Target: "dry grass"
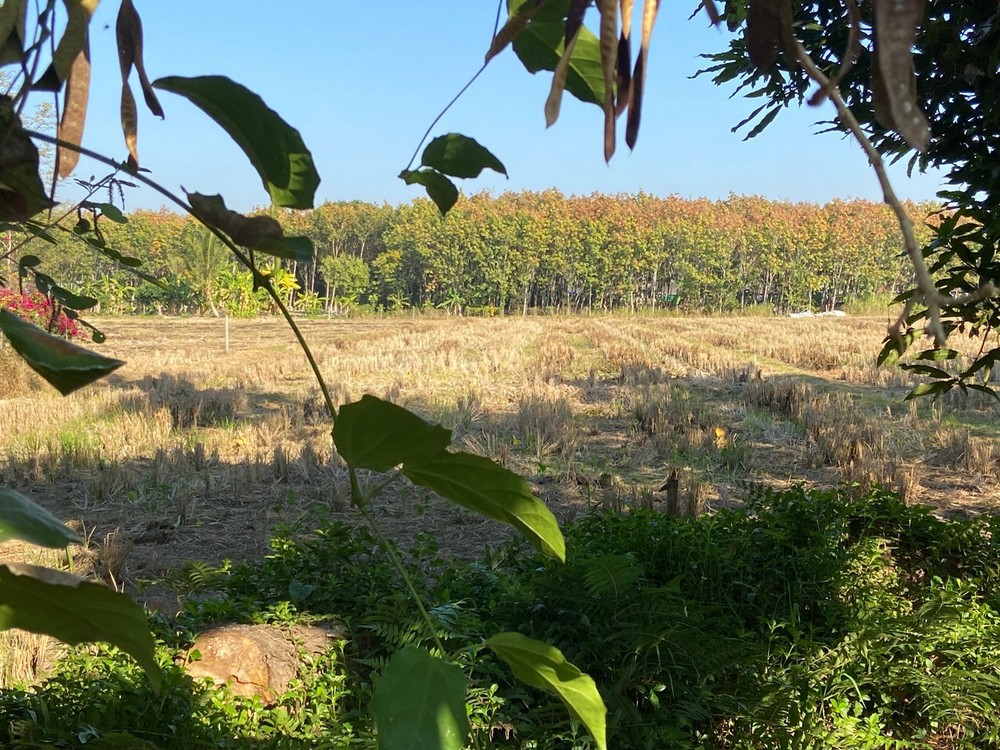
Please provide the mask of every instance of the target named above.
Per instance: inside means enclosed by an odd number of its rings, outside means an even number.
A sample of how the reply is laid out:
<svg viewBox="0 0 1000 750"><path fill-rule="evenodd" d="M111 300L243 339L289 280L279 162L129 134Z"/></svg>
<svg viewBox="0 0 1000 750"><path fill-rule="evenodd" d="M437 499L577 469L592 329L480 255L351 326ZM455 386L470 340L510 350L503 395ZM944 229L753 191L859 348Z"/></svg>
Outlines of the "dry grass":
<svg viewBox="0 0 1000 750"><path fill-rule="evenodd" d="M652 506L684 514L739 501L748 482L887 485L945 512L992 512L1000 499L997 407L984 397L906 404L901 400L912 383L904 372L874 368L885 322L869 319L664 318L619 316L583 318L436 319L404 318L302 322L338 404L371 393L390 398L454 429L459 445L522 472L563 519L590 507ZM304 359L280 320L230 322L231 351L225 352L222 320L102 320L109 339L101 351L129 360L112 378L64 399L33 386L32 375L0 356L14 386L0 405L0 481L26 491L64 519L76 519L90 530L91 570L110 584L154 597L165 574L187 559L240 559L261 555L275 523L291 523L306 531L325 517L350 517L345 469L332 450L325 410ZM405 486L376 506L378 516L404 545L417 533L431 532L456 555L475 556L505 536L506 530ZM677 508L668 509L662 487L672 470L680 477Z"/></svg>

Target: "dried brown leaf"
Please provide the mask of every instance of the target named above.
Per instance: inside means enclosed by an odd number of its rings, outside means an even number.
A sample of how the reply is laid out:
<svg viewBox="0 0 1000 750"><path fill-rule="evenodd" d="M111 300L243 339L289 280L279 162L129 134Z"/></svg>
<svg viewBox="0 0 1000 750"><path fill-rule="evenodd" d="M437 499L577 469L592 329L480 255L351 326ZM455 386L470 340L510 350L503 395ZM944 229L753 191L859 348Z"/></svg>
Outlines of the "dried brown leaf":
<svg viewBox="0 0 1000 750"><path fill-rule="evenodd" d="M631 24L634 4L632 0L620 0L620 10L622 24L617 53L616 70L616 116L620 116L628 106L632 72L631 53Z"/></svg>
<svg viewBox="0 0 1000 750"><path fill-rule="evenodd" d="M555 69L549 94L545 104L546 127L550 127L557 121L561 106L562 97L565 87L572 55L579 35L580 27L577 27L577 32L565 47L559 62Z"/></svg>
<svg viewBox="0 0 1000 750"><path fill-rule="evenodd" d="M704 7L713 25L717 26L721 24L722 20L722 17L714 1L715 0L702 0L702 7Z"/></svg>
<svg viewBox="0 0 1000 750"><path fill-rule="evenodd" d="M600 31L600 46L605 88L605 98L604 157L609 162L615 151L615 94L618 36L618 15L619 5L618 0L598 0L598 6L601 14Z"/></svg>
<svg viewBox="0 0 1000 750"><path fill-rule="evenodd" d="M146 105L154 115L162 118L164 113L146 73L143 58L143 35L141 19L131 0L122 0L116 24L116 33L120 65L124 81L128 79L133 64L137 72Z"/></svg>
<svg viewBox="0 0 1000 750"><path fill-rule="evenodd" d="M745 36L748 53L751 61L757 68L767 68L776 60L781 33L781 23L779 5L779 0L749 0L748 4Z"/></svg>
<svg viewBox="0 0 1000 750"><path fill-rule="evenodd" d="M137 112L135 100L130 88L126 82L123 84L120 110L122 127L126 145L129 152L129 163L132 168L137 168L139 164L137 150Z"/></svg>
<svg viewBox="0 0 1000 750"><path fill-rule="evenodd" d="M620 116L628 105L632 74L630 39L623 33L619 40L617 53L616 68L616 116Z"/></svg>
<svg viewBox="0 0 1000 750"><path fill-rule="evenodd" d="M591 5L591 0L571 0L567 14L566 25L566 31L563 44L568 45L572 39L576 36L583 22L586 10Z"/></svg>
<svg viewBox="0 0 1000 750"><path fill-rule="evenodd" d="M39 174L39 156L36 146L25 133L10 97L0 96L0 129L5 135L0 142L0 221L22 221L55 205L46 193Z"/></svg>
<svg viewBox="0 0 1000 750"><path fill-rule="evenodd" d="M134 66L137 70L146 104L153 113L162 118L163 111L156 97L145 71L142 58L142 31L141 20L131 0L122 0L116 22L116 34L120 67L122 79L121 114L122 129L129 154L129 164L133 169L138 167L137 137L138 117L136 102L129 83L129 77Z"/></svg>
<svg viewBox="0 0 1000 750"><path fill-rule="evenodd" d="M637 139L640 125L649 46L652 32L660 5L660 0L645 0L643 10L640 50L636 62L629 93L628 106L628 115L626 125L626 142L630 149L634 149Z"/></svg>
<svg viewBox="0 0 1000 750"><path fill-rule="evenodd" d="M861 14L856 0L845 0L849 18L849 29L848 38L841 64L836 76L833 80L834 86L843 80L852 68L863 50L861 43Z"/></svg>
<svg viewBox="0 0 1000 750"><path fill-rule="evenodd" d="M620 7L622 26L621 36L626 39L630 38L631 32L631 23L634 4L633 0L620 0Z"/></svg>
<svg viewBox="0 0 1000 750"><path fill-rule="evenodd" d="M879 53L876 41L873 52L871 84L873 97L873 106L876 119L884 128L891 130L897 130L879 62Z"/></svg>
<svg viewBox="0 0 1000 750"><path fill-rule="evenodd" d="M238 245L252 249L259 248L270 240L281 239L283 235L282 227L274 218L264 215L248 217L227 208L221 196L207 196L191 192L188 197L194 216L206 224L218 228L230 237Z"/></svg>
<svg viewBox="0 0 1000 750"><path fill-rule="evenodd" d="M56 136L61 140L78 146L81 142L84 129L91 76L89 39L85 38L83 47L70 69L66 84L64 105ZM79 152L59 145L56 156L56 171L59 178L63 179L71 173L79 161Z"/></svg>
<svg viewBox="0 0 1000 750"><path fill-rule="evenodd" d="M895 128L910 146L920 151L926 151L930 135L929 123L918 105L916 91L916 78L912 55L917 29L924 17L924 0L875 0L875 34L878 53L876 61L889 111Z"/></svg>
<svg viewBox="0 0 1000 750"><path fill-rule="evenodd" d="M60 83L66 80L72 66L84 45L90 20L100 0L64 0L68 16L66 26L53 54L52 68Z"/></svg>
<svg viewBox="0 0 1000 750"><path fill-rule="evenodd" d="M490 62L493 58L507 47L526 26L533 16L545 5L548 0L536 0L536 2L525 4L516 15L508 19L494 37L484 59L484 64Z"/></svg>
<svg viewBox="0 0 1000 750"><path fill-rule="evenodd" d="M798 43L795 35L793 11L791 0L777 0L779 19L779 38L786 63L795 68L799 67L797 48Z"/></svg>

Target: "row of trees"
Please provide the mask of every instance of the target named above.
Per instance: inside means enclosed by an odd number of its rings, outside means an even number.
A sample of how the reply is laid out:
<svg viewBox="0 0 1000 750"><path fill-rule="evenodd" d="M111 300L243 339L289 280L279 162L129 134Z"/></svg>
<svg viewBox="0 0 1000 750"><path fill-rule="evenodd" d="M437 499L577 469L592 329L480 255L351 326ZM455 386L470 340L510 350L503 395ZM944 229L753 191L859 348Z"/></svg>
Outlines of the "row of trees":
<svg viewBox="0 0 1000 750"><path fill-rule="evenodd" d="M885 206L863 201L834 201L825 205L771 201L758 197L732 196L725 201L617 195L566 196L553 191L478 195L460 201L444 220L430 201L422 199L397 207L356 202L326 203L311 211L278 215L287 233L310 236L317 248L313 263L267 260L274 283L290 305L306 313L337 312L363 305L378 309L443 308L452 312L525 313L533 309L578 311L655 308L676 304L693 311L725 312L760 304L784 310L835 306L842 302L907 288L908 265L899 257L901 242L896 222ZM100 313L195 312L249 316L269 311L268 300L215 237L190 219L173 213L139 211L122 225L102 218L97 225L108 245L126 256L142 258L145 272L167 282L166 290L145 281L91 250L71 229L57 235L58 246L32 239L30 251L57 264L61 281L100 301ZM924 228L933 217L934 205L910 205L915 224Z"/></svg>

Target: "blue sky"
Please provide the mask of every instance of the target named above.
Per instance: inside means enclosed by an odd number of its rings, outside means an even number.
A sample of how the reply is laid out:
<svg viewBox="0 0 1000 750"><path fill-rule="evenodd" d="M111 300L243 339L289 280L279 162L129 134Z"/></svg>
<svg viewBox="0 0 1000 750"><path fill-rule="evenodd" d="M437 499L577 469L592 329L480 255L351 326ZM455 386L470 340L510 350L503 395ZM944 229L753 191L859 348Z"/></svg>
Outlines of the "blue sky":
<svg viewBox="0 0 1000 750"><path fill-rule="evenodd" d="M423 194L398 179L429 123L481 64L494 23L495 1L449 0L358 2L354 0L242 0L134 1L144 21L146 66L150 76L223 74L252 89L301 132L323 177L316 200L362 200L398 204ZM712 84L708 78L689 78L706 63L696 56L725 48L727 32L710 28L702 15L686 20L696 2L664 1L653 39L642 130L637 148L630 154L623 141L609 166L602 157L602 112L567 95L559 123L546 131L543 112L550 74L529 75L509 49L498 57L431 133L459 132L477 139L506 164L510 179L487 172L480 179L461 181L462 192L559 189L568 194L647 192L656 195L722 198L730 193L757 194L777 199L823 202L836 197L881 198L877 182L858 145L835 134L815 135L815 121L831 117L831 107L785 111L760 137L747 142L729 130L751 110L752 103ZM245 211L268 200L258 178L238 148L211 121L183 98L160 92L167 119L160 121L143 108L134 74L133 84L140 102L139 151L142 165L168 188L222 194L231 207ZM107 0L99 6L92 28L93 85L84 145L117 158L125 156L118 118L120 87L114 32L118 3ZM902 167L891 170L898 195L916 200L933 198L941 180L927 174L908 180ZM127 208L158 208L164 200L150 191L130 191ZM76 176L102 173L83 161Z"/></svg>

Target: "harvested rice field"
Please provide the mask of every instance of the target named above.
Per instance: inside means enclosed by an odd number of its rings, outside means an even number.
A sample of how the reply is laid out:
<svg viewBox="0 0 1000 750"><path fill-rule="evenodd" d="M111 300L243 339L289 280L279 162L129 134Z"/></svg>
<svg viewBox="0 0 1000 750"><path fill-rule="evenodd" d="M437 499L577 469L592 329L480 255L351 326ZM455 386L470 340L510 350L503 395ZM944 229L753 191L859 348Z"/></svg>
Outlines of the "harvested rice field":
<svg viewBox="0 0 1000 750"><path fill-rule="evenodd" d="M829 319L622 317L413 318L301 320L301 326L337 403L345 403L371 392L451 428L458 448L485 455L522 474L562 520L597 506L620 509L643 505L682 515L740 503L749 485L883 485L944 515L984 513L1000 509L999 406L980 393L903 401L916 381L905 371L875 367L886 321L852 318ZM128 362L108 379L62 399L7 351L0 358L5 385L0 413L0 482L24 492L82 531L89 544L76 563L157 609L177 609L171 575L194 559L214 564L260 557L277 524L306 532L332 518L353 519L346 468L332 450L329 422L307 361L282 320L230 320L218 319L123 318L99 321L108 338L99 350ZM373 512L404 549L428 533L451 555L475 559L508 537L507 529L400 481L379 498ZM665 489L671 474L678 480L675 495ZM6 557L24 553L8 545Z"/></svg>

